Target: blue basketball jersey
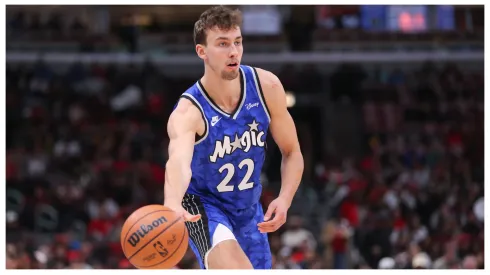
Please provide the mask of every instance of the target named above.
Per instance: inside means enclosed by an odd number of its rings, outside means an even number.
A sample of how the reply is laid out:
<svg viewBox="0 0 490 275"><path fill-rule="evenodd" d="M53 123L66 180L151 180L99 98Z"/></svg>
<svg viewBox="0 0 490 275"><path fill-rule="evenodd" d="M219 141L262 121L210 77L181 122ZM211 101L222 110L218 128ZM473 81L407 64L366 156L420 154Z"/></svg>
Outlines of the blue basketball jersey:
<svg viewBox="0 0 490 275"><path fill-rule="evenodd" d="M266 140L270 119L270 115L265 102L256 70L252 67L240 65L241 95L238 106L233 113L227 113L219 108L213 101L199 81L180 96L188 99L201 111L205 125L205 131L203 135L197 137L191 166L192 172L192 178L187 193L199 196L203 202L215 204L229 210L246 209L259 202L262 190L260 177L265 158Z"/></svg>

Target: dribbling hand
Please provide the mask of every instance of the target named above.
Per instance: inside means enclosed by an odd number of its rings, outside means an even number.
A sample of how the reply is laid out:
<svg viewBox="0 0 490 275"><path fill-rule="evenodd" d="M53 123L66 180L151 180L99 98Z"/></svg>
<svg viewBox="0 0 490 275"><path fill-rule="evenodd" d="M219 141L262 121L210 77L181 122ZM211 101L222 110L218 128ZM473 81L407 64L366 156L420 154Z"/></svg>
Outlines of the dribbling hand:
<svg viewBox="0 0 490 275"><path fill-rule="evenodd" d="M201 217L201 215L199 214L195 215L191 214L187 211L180 205L179 206L167 205L163 205L173 210L178 216L182 216L186 222L197 222Z"/></svg>
<svg viewBox="0 0 490 275"><path fill-rule="evenodd" d="M279 197L271 202L268 207L268 209L264 216L264 222L258 223L259 231L262 233L266 233L273 232L280 228L286 221L287 216L287 212L289 208L289 204L283 199ZM272 214L274 216L271 221Z"/></svg>

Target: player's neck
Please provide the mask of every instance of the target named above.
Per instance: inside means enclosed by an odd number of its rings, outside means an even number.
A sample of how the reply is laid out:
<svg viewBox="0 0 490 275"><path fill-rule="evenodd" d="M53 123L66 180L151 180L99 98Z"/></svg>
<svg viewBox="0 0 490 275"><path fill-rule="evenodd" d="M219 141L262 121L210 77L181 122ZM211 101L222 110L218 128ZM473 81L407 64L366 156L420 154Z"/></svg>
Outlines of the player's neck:
<svg viewBox="0 0 490 275"><path fill-rule="evenodd" d="M205 72L204 76L201 78L201 82L204 87L206 91L212 98L215 103L227 109L230 108L234 108L237 102L236 101L240 96L241 91L240 76L232 80L226 80L221 78L221 76L213 72Z"/></svg>

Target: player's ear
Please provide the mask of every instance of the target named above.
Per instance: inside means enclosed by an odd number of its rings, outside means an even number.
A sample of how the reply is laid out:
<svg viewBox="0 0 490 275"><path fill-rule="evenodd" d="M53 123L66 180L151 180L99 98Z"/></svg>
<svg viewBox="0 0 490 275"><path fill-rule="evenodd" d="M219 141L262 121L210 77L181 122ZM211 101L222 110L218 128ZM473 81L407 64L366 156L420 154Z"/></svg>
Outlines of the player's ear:
<svg viewBox="0 0 490 275"><path fill-rule="evenodd" d="M196 52L199 57L200 58L204 60L205 60L207 56L206 57L205 46L201 44L197 44L196 47Z"/></svg>

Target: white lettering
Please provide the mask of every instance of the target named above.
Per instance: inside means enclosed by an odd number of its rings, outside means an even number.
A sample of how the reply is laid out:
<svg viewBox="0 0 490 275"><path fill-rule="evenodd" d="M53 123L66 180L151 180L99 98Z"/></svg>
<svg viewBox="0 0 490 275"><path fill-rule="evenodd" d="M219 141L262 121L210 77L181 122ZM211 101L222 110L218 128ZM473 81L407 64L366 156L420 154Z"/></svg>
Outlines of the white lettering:
<svg viewBox="0 0 490 275"><path fill-rule="evenodd" d="M245 152L248 152L250 150L251 146L251 140L250 133L251 132L247 131L242 135L241 141L242 145L246 147L242 150Z"/></svg>
<svg viewBox="0 0 490 275"><path fill-rule="evenodd" d="M215 141L215 147L212 155L209 156L210 162L215 163L218 158L222 158L226 155L230 155L236 150L242 149L241 150L246 153L250 151L252 147L265 147L265 137L266 133L262 131L258 131L258 125L255 121L251 124L247 124L251 127L249 130L242 133L240 138L236 133L233 142L231 142L231 138L228 136L224 136L223 141L219 140ZM264 137L264 140L261 139Z"/></svg>
<svg viewBox="0 0 490 275"><path fill-rule="evenodd" d="M257 142L258 146L263 147L264 147L265 143L265 139L263 142L261 139L262 136L264 136L264 132L260 132L257 137Z"/></svg>
<svg viewBox="0 0 490 275"><path fill-rule="evenodd" d="M250 103L246 104L246 106L247 110L249 110L254 107L258 107L259 103L257 101L256 103L252 103L254 104Z"/></svg>
<svg viewBox="0 0 490 275"><path fill-rule="evenodd" d="M210 156L210 161L214 163L217 159L219 156L219 158L223 158L225 154L230 154L231 152L230 138L229 136L225 136L224 139L223 143L219 140L216 141L215 149L213 154L214 155Z"/></svg>

